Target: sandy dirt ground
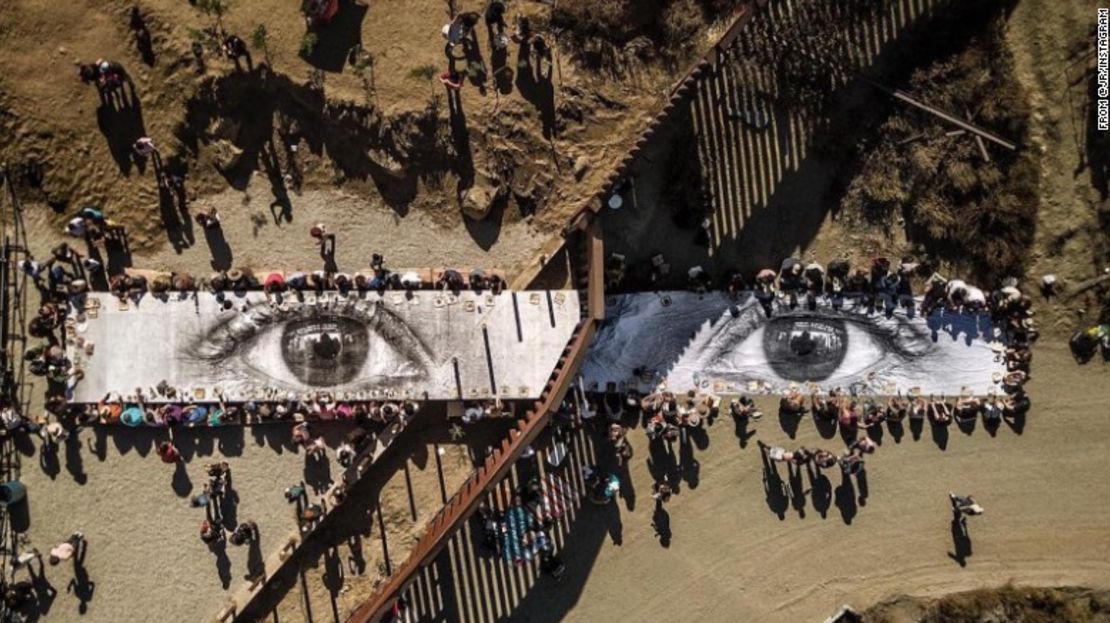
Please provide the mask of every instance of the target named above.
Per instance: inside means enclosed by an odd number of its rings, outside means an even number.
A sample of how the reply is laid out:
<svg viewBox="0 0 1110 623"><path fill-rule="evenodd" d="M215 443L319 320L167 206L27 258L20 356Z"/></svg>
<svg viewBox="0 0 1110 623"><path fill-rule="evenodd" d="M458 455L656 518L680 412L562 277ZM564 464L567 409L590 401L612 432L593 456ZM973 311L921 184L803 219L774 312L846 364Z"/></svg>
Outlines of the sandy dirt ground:
<svg viewBox="0 0 1110 623"><path fill-rule="evenodd" d="M283 598L275 610L279 621L344 621L372 592L386 576L385 552L381 545L381 527L385 526L385 538L391 566L396 566L405 559L426 525L444 503L444 493L449 497L470 474L472 466L465 446L457 445L440 446L429 444L421 450L413 450L402 467L395 470L380 492L381 523L376 516L366 517L366 536L358 541L349 540L337 545L313 564L305 567L302 583ZM443 489L438 478L433 453L439 451L444 471Z"/></svg>
<svg viewBox="0 0 1110 623"><path fill-rule="evenodd" d="M248 568L270 555L296 524L293 511L281 493L288 486L305 480L313 500L340 470L329 453L330 469L323 470L292 445L287 426L180 431L173 438L186 460L175 468L162 463L153 450L165 433L128 429L86 429L54 451L21 444L21 479L28 487L30 525L24 546L45 552L75 531L83 532L89 543L84 565L92 587L83 612L79 592L66 589L75 573L70 566L46 567L45 580L58 594L47 598L42 620L73 621L203 621L215 616L231 592L243 587ZM334 611L340 621L375 587L385 570L381 533L384 526L391 562L400 562L425 523L443 505L434 453L438 449L448 496L472 471L467 446L444 443L443 423L421 422L404 432L381 462L380 523L376 515L349 516L337 534L359 535L352 539L339 538L329 553L305 566L303 584L288 592L278 608L280 620L333 620L321 617ZM226 547L222 555L211 552L197 537L206 512L188 504L207 479L203 467L224 459L231 465L233 494L224 508L224 525L230 529L237 522L255 520L262 536L257 547ZM347 429L338 424L323 431L333 453ZM48 584L39 584L46 597ZM165 598L172 586L174 599Z"/></svg>
<svg viewBox="0 0 1110 623"><path fill-rule="evenodd" d="M1038 347L1036 376L1028 388L1036 403L1022 432L1003 426L993 436L980 425L968 435L953 427L945 441L927 426L918 440L907 425L900 440L887 430L877 453L868 460L865 480L845 485L838 473L792 482L784 467L766 494L757 439L773 445L841 448L840 439L823 439L807 418L791 440L771 410L753 429L756 434L741 446L730 419L719 419L709 430L707 447L675 448L679 492L659 516L650 497L653 470L641 428L628 436L637 444L630 475L634 501L619 500L619 545L610 536L595 550L589 538L575 539L575 531L592 532L576 526L563 553L570 569L561 583L542 578L514 616L526 621L669 620L818 622L846 602L860 609L892 595L938 596L949 592L1004 584L1110 586L1110 540L1106 535L1110 487L1100 475L1107 438L1101 397L1089 389L1106 384L1106 369L1075 369L1067 350L1056 343ZM988 512L969 521L971 551L962 567L955 559L948 491L974 494ZM668 525L669 546L663 547L654 525ZM783 488L805 494L783 496Z"/></svg>
<svg viewBox="0 0 1110 623"><path fill-rule="evenodd" d="M133 256L131 263L138 268L180 271L206 276L216 268L245 266L261 270L318 270L324 267L318 244L307 232L314 222L322 222L336 233L336 264L341 271L369 269L371 253L382 252L388 264L395 267L453 266L462 267L510 268L531 259L548 238L524 222L503 228L486 250L474 243L470 236L457 230L442 227L429 217L414 213L403 220L390 210L373 210L362 199L347 194L324 190L304 191L295 204L313 219L275 222L268 207L271 201L268 188L264 182L247 187L252 192L258 185L263 196L252 196L248 204L244 202L242 192L228 191L197 201L198 208L218 208L224 225L219 232L197 228L198 244L177 252L168 245ZM29 231L46 231L52 227L48 214L40 211L26 214L25 221ZM53 238L44 237L32 240L35 255L48 256Z"/></svg>
<svg viewBox="0 0 1110 623"><path fill-rule="evenodd" d="M306 59L297 54L305 31L295 1L277 0L229 5L221 26L249 42L256 69L238 71L212 47L199 71L189 46L195 41L210 45L203 29L216 27L216 20L186 3L152 0L135 3L152 38L153 58L144 60L128 27L132 2L67 5L21 0L0 15L6 51L0 61L0 158L17 168L29 164L40 177L24 191L31 212L41 212L44 228L28 226L31 239L50 239L72 211L89 204L103 207L108 215L127 226L135 263L168 261L161 251L170 246L206 254L204 236L192 218L199 209L218 205L230 228L249 218L269 219L273 194L287 203L288 218L305 230L316 219L334 214L320 204L345 203L354 219L381 226L391 218L408 225L386 230L392 246L434 249L456 262L483 256L485 265L505 264L534 256L533 236L551 237L602 181L657 107L680 67L645 65L633 71L588 72L556 53L549 82L538 81L518 64L516 45L501 62L485 57L486 81L472 79L462 91L459 108L450 110L436 75L446 67L440 27L451 18L443 1L345 3L335 22L319 32L318 48ZM122 107L98 104L96 90L77 81L74 63L116 59L126 66L134 83ZM168 170L184 172L187 199L184 205L158 190L151 164L129 151L139 136L153 137ZM464 220L460 211L463 194L473 187L499 197L485 221ZM217 250L217 263L247 261L270 242L249 244L231 240L230 256ZM510 10L509 27L518 13L543 22L548 7L523 2ZM357 45L371 64L359 72L344 60ZM264 172L273 190L246 182L253 171ZM483 56L491 56L486 28L476 29ZM262 51L251 34L261 25L269 35ZM693 49L710 45L712 32L704 32ZM461 3L457 11L482 10L481 3ZM229 188L242 200L213 198Z"/></svg>
<svg viewBox="0 0 1110 623"><path fill-rule="evenodd" d="M43 619L65 621L117 621L142 613L136 620L178 620L181 612L195 612L197 621L216 612L223 600L225 588L237 588L246 572L250 547L227 547L225 558L214 555L198 537L205 510L190 507L189 500L207 482L204 466L224 459L230 463L236 502L225 514L226 522L253 520L260 526L260 556L268 556L278 541L295 526L293 514L281 491L307 477L304 454L293 450L288 429L277 427L269 429L234 428L182 432L174 437L186 460L176 467L161 463L153 448L165 435L143 430L86 430L62 444L56 455L39 449L24 456L20 479L28 486L30 507L29 545L45 552L77 530L88 538L88 552L84 563L94 588L82 617L77 597L66 589L74 573L69 565L46 568L46 577L58 593ZM336 428L328 434L333 448L341 441L342 431Z"/></svg>

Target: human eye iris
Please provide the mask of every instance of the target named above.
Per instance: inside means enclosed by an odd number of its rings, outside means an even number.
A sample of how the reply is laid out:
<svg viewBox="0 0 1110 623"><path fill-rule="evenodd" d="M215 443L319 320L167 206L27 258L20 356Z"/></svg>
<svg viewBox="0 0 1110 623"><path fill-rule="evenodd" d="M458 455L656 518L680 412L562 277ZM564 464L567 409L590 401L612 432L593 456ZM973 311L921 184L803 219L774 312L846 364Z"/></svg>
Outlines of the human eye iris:
<svg viewBox="0 0 1110 623"><path fill-rule="evenodd" d="M333 302L304 304L288 303L280 306L256 305L239 315L212 328L193 347L193 352L218 368L226 379L244 382L251 381L295 387L332 387L361 383L356 389L380 379L419 379L426 373L430 364L430 354L403 321L374 303Z"/></svg>
<svg viewBox="0 0 1110 623"><path fill-rule="evenodd" d="M830 380L855 379L881 367L901 365L921 355L915 347L921 340L904 319L879 320L862 316L857 318L850 314L838 315L816 313L808 315L789 315L772 317L757 328L741 332L715 359L717 365L726 369L712 372L738 372L746 376L762 377L768 368L781 380L796 382L818 382Z"/></svg>
<svg viewBox="0 0 1110 623"><path fill-rule="evenodd" d="M779 375L790 380L800 381L804 380L821 381L833 375L843 363L850 344L849 331L843 319L799 318L773 318L762 330L761 342L762 348L773 370ZM853 345L859 340L850 340Z"/></svg>
<svg viewBox="0 0 1110 623"><path fill-rule="evenodd" d="M368 360L370 338L366 326L349 318L338 316L324 317L291 321L281 327L280 344L280 359L287 369L303 384L313 386L331 386L345 384L353 380Z"/></svg>

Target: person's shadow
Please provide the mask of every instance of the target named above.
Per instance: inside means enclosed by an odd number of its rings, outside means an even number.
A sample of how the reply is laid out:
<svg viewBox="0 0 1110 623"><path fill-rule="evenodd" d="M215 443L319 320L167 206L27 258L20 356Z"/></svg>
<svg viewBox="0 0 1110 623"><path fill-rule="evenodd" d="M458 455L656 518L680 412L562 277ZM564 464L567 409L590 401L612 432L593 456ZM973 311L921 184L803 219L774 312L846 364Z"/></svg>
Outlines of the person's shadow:
<svg viewBox="0 0 1110 623"><path fill-rule="evenodd" d="M327 456L321 455L307 454L305 458L304 475L304 481L313 488L315 492L319 493L325 490L331 485L332 481L330 461Z"/></svg>
<svg viewBox="0 0 1110 623"><path fill-rule="evenodd" d="M830 480L822 473L820 469L807 464L806 468L811 486L811 492L813 507L823 519L827 517L827 513L832 501L832 489Z"/></svg>
<svg viewBox="0 0 1110 623"><path fill-rule="evenodd" d="M83 538L80 543L78 552L74 558L74 576L69 583L67 587L67 591L73 594L79 601L79 613L83 615L87 612L87 603L93 599L96 583L91 580L85 567L84 562L87 551L87 542Z"/></svg>
<svg viewBox="0 0 1110 623"><path fill-rule="evenodd" d="M45 570L41 557L39 561L40 568L37 574L34 571L33 564L28 564L28 572L33 585L36 596L36 609L39 616L46 616L49 612L56 597L57 591L47 579L45 574Z"/></svg>
<svg viewBox="0 0 1110 623"><path fill-rule="evenodd" d="M343 586L345 575L338 548L333 546L324 552L324 572L322 578L325 586L334 600Z"/></svg>
<svg viewBox="0 0 1110 623"><path fill-rule="evenodd" d="M219 504L219 510L220 520L222 524L230 529L234 530L238 525L237 509L239 498L237 491L231 488L229 483L221 495L213 501L215 504Z"/></svg>
<svg viewBox="0 0 1110 623"><path fill-rule="evenodd" d="M175 470L172 477L171 488L178 497L187 497L192 490L192 484L187 472L184 461L178 461L175 465Z"/></svg>
<svg viewBox="0 0 1110 623"><path fill-rule="evenodd" d="M913 441L920 441L924 427L924 418L910 418L910 428Z"/></svg>
<svg viewBox="0 0 1110 623"><path fill-rule="evenodd" d="M931 427L932 435L934 442L940 450L944 451L947 447L949 436L949 431L948 426L941 424L932 424Z"/></svg>
<svg viewBox="0 0 1110 623"><path fill-rule="evenodd" d="M65 452L66 468L78 485L83 485L88 481L88 477L83 468L83 460L81 452L82 444L78 432L74 431L65 441Z"/></svg>
<svg viewBox="0 0 1110 623"><path fill-rule="evenodd" d="M634 511L636 502L636 494L633 482L628 467L627 462L619 468L620 483L621 485L619 496L625 502L625 508L629 511Z"/></svg>
<svg viewBox="0 0 1110 623"><path fill-rule="evenodd" d="M216 565L219 577L223 588L225 589L229 588L232 579L231 570L231 562L227 552L227 547L226 540L222 539L218 542L209 547L216 557Z"/></svg>
<svg viewBox="0 0 1110 623"><path fill-rule="evenodd" d="M748 431L750 417L738 417L734 418L735 428L735 434L738 439L740 448L745 448L749 440L758 433L754 430Z"/></svg>
<svg viewBox="0 0 1110 623"><path fill-rule="evenodd" d="M700 476L700 463L696 458L693 449L693 445L688 434L679 446L679 469L681 478L686 481L690 489L694 489L698 487Z"/></svg>
<svg viewBox="0 0 1110 623"><path fill-rule="evenodd" d="M44 474L48 476L51 480L55 480L61 469L58 453L59 449L56 441L52 439L42 444L39 453L39 464Z"/></svg>
<svg viewBox="0 0 1110 623"><path fill-rule="evenodd" d="M972 555L972 544L967 530L966 519L964 516L958 513L954 513L950 526L953 542L954 552L948 552L948 556L958 563L962 567L966 567L967 563L967 558Z"/></svg>
<svg viewBox="0 0 1110 623"><path fill-rule="evenodd" d="M866 505L866 501L869 496L869 490L866 470L861 470L856 476L858 491L858 503L861 507Z"/></svg>
<svg viewBox="0 0 1110 623"><path fill-rule="evenodd" d="M778 415L780 426L790 439L795 439L802 415L787 409L780 409Z"/></svg>
<svg viewBox="0 0 1110 623"><path fill-rule="evenodd" d="M348 570L351 575L361 576L365 571L366 567L366 562L362 548L362 540L360 535L356 533L349 538L347 542L349 551L348 562Z"/></svg>
<svg viewBox="0 0 1110 623"><path fill-rule="evenodd" d="M761 456L763 463L763 482L767 504L769 509L778 516L780 520L785 519L785 513L789 505L789 500L786 492L784 483L777 470L764 451Z"/></svg>
<svg viewBox="0 0 1110 623"><path fill-rule="evenodd" d="M842 474L842 483L835 489L835 503L841 514L844 523L850 525L858 510L855 489L851 476L847 474Z"/></svg>
<svg viewBox="0 0 1110 623"><path fill-rule="evenodd" d="M791 504L801 519L805 517L806 492L802 475L802 468L788 463L787 467L788 473Z"/></svg>
<svg viewBox="0 0 1110 623"><path fill-rule="evenodd" d="M260 542L260 536L256 531L255 538L251 540L248 546L248 556L246 565L247 571L244 577L245 580L251 581L265 574L265 567L264 558Z"/></svg>
<svg viewBox="0 0 1110 623"><path fill-rule="evenodd" d="M623 543L623 524L619 507L615 504L605 504L603 508L606 515L608 515L606 522L608 532L613 544L620 547Z"/></svg>
<svg viewBox="0 0 1110 623"><path fill-rule="evenodd" d="M899 420L887 420L887 427L895 443L900 443L905 433L904 424Z"/></svg>
<svg viewBox="0 0 1110 623"><path fill-rule="evenodd" d="M212 258L210 263L212 268L217 271L229 270L232 265L233 253L225 237L221 226L218 225L213 227L204 227L203 230Z"/></svg>
<svg viewBox="0 0 1110 623"><path fill-rule="evenodd" d="M669 548L671 542L672 534L670 523L670 517L661 501L656 501L655 509L653 513L652 522L652 526L661 546L665 548Z"/></svg>

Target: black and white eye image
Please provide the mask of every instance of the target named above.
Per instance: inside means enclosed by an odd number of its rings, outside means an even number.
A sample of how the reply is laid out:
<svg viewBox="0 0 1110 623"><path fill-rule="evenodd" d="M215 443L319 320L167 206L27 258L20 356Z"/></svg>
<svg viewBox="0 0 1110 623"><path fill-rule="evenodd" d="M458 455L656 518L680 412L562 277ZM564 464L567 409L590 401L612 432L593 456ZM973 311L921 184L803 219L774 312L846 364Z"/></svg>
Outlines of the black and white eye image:
<svg viewBox="0 0 1110 623"><path fill-rule="evenodd" d="M223 312L217 323L194 338L187 347L186 356L211 365L230 381L253 382L298 389L344 387L354 391L369 389L390 381L419 382L427 379L433 365L432 354L404 321L378 301L341 301L324 304L305 304L294 301L277 305L266 302L250 304L246 309Z"/></svg>
<svg viewBox="0 0 1110 623"><path fill-rule="evenodd" d="M743 389L753 384L771 391L795 384L813 384L822 388L853 387L908 391L912 386L924 391L957 392L964 386L990 388L993 373L1001 369L985 336L991 332L988 317L912 318L902 313L869 313L850 304L834 308L826 304L812 311L783 308L769 319L751 295L735 301L719 294L670 293L665 298L647 293L610 297L612 316L603 326L584 366L586 379L599 383L624 382L647 373L679 386L721 384Z"/></svg>

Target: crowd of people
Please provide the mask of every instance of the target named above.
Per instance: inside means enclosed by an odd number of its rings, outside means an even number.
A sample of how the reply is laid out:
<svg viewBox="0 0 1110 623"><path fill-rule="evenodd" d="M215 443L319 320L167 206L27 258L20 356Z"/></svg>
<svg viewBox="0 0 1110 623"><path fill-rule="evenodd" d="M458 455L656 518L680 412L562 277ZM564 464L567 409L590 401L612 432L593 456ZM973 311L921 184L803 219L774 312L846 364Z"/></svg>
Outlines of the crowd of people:
<svg viewBox="0 0 1110 623"><path fill-rule="evenodd" d="M816 309L819 303L839 308L850 300L872 310L890 312L900 308L907 312L928 315L939 309L954 313L989 313L997 326L1032 342L1037 334L1032 317L1032 299L1018 289L1016 279L1005 279L998 289L987 291L958 279L949 279L941 275L935 262L906 256L895 263L887 257L874 257L866 266L854 266L847 260L835 260L826 265L791 257L784 260L778 269L764 268L753 274L733 270L717 280L700 265L690 269L686 276L686 288L702 294L718 287L735 297L751 291L769 317L775 313L776 307ZM623 255L614 254L606 266L606 278L610 292L628 288L638 290L643 285L658 286L670 273L669 265L662 255L654 256L646 269L647 275L629 274Z"/></svg>
<svg viewBox="0 0 1110 623"><path fill-rule="evenodd" d="M0 598L6 615L5 620L25 620L20 618L28 609L44 598L52 599L57 592L46 578L46 566L43 555L37 548L32 547L28 549L14 549L0 584ZM68 538L58 543L49 550L45 560L52 568L71 560L74 568L74 577L67 587L67 592L74 593L84 606L93 592L93 583L89 581L84 565L89 543L81 532L73 532ZM27 572L27 579L17 579L23 569ZM38 563L38 571L33 567Z"/></svg>
<svg viewBox="0 0 1110 623"><path fill-rule="evenodd" d="M112 293L122 300L141 298L147 292L157 295L179 292L210 291L223 301L224 293L261 290L279 301L286 292L299 296L305 292L337 291L341 294L376 292L380 294L390 290L410 292L433 287L458 294L462 289L499 294L506 286L504 279L498 275L475 268L465 279L458 270L446 269L435 283L430 282L415 271L394 272L380 267L367 272L360 271L353 274L320 270L309 272L270 272L259 276L249 269L234 269L217 272L206 278L198 279L185 272L172 272L149 279L143 275L122 273L113 276L108 283Z"/></svg>
<svg viewBox="0 0 1110 623"><path fill-rule="evenodd" d="M538 558L542 570L557 578L561 575L565 567L555 550L555 545L550 533L555 521L564 514L566 507L574 502L577 496L572 487L557 475L549 474L542 476L535 474L513 490L511 501L503 511L489 504L481 504L476 517L482 528L484 549L515 565Z"/></svg>
<svg viewBox="0 0 1110 623"><path fill-rule="evenodd" d="M140 392L129 401L112 391L95 404L69 404L55 401L47 404L48 412L72 426L96 424L105 425L121 424L132 427L211 427L238 424L249 425L276 422L294 422L294 440L299 442L298 431L307 431L313 422L344 421L371 428L382 428L415 414L419 409L419 403L412 401L345 401L323 392L313 392L294 400L281 400L230 402L224 400L222 394L217 394L218 402L211 404L191 403L174 388L164 385L158 390L172 402L149 402Z"/></svg>
<svg viewBox="0 0 1110 623"><path fill-rule="evenodd" d="M77 70L78 76L83 83L95 85L101 100L105 104L125 105L123 91L125 86L130 83L130 78L123 66L120 62L98 59L93 63L77 63Z"/></svg>
<svg viewBox="0 0 1110 623"><path fill-rule="evenodd" d="M444 52L448 67L440 76L440 81L451 91L457 91L462 88L467 77L480 84L486 81L488 72L482 57L476 30L480 23L485 22L496 74L499 64L496 59L506 57L510 40L520 46L518 53L518 71L528 72L536 80L550 80L553 67L553 50L541 34L535 33L527 16L521 15L517 16L512 34L508 36L506 19L508 8L505 0L489 0L483 13L473 11L461 12L442 28L442 34L446 42ZM465 70L459 70L459 62L465 63Z"/></svg>

